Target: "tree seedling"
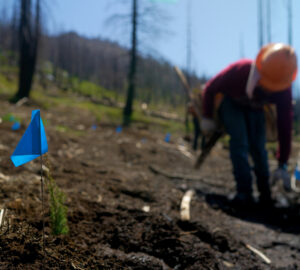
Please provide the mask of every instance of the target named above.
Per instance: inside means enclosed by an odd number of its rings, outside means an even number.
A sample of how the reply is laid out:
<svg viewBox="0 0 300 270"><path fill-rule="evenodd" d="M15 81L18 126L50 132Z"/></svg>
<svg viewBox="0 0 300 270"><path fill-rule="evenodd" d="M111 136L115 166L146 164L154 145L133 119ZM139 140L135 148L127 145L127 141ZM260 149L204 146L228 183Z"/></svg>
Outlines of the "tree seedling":
<svg viewBox="0 0 300 270"><path fill-rule="evenodd" d="M48 183L48 187L50 198L50 211L51 229L53 234L56 235L64 235L68 233L69 231L67 216L68 207L65 204L66 197L64 193L60 190L50 173L50 171L47 172Z"/></svg>

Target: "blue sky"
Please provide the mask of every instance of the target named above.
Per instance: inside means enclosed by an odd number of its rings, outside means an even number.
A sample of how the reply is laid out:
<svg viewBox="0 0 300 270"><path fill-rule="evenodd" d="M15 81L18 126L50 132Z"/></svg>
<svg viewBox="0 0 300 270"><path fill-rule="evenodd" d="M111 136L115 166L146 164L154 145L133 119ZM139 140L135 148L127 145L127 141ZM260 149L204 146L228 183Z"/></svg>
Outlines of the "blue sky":
<svg viewBox="0 0 300 270"><path fill-rule="evenodd" d="M148 20L149 23L158 26L167 33L159 37L151 36L144 36L143 44L139 47L143 52L156 51L155 55L181 67L186 67L186 46L187 2L190 1L192 8L191 14L192 60L191 67L196 74L211 76L230 63L242 57L254 58L258 51L258 33L257 0L138 0L142 2L153 2L158 6L162 13L168 16L168 20ZM90 37L100 37L118 42L125 46L129 46L130 34L130 28L121 23L109 24L108 19L114 14L129 14L131 6L131 0L52 0L48 1L44 0L46 4L45 14L49 32L53 34L59 32L74 30L83 35ZM287 6L288 0L271 0L271 28L272 42L287 42ZM300 37L296 30L300 22L300 0L292 0L293 8L293 44L298 53L300 50ZM6 4L8 0L0 0L1 5ZM261 0L266 4L267 0Z"/></svg>
<svg viewBox="0 0 300 270"><path fill-rule="evenodd" d="M205 74L211 76L231 62L243 57L254 58L258 51L258 33L257 0L184 0L162 1L156 0L155 2L164 13L168 15L170 20L161 22L162 29L170 32L158 38L150 38L143 51L147 51L147 47L156 51L160 57L182 67L186 67L186 45L187 1L190 1L192 6L191 19L192 51L192 69L199 75ZM92 37L102 37L120 42L124 45L129 45L130 33L128 29L117 31L118 25L108 26L107 19L114 13L129 13L131 0L55 0L50 9L49 29L51 33L66 30L75 30L82 34ZM272 42L287 42L287 6L288 0L271 0L271 28ZM300 23L300 1L292 0L293 8L293 44L300 52L300 36L296 34L297 27ZM119 6L120 1L125 3ZM143 1L154 1L152 0L139 0Z"/></svg>

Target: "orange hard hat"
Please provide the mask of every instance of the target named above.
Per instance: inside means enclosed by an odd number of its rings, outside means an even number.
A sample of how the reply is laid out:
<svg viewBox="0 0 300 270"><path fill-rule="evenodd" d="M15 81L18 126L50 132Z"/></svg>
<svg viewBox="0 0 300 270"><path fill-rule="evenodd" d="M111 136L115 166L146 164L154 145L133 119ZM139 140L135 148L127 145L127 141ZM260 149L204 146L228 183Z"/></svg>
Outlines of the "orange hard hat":
<svg viewBox="0 0 300 270"><path fill-rule="evenodd" d="M260 78L258 82L260 85L268 90L275 92L284 90L290 86L295 79L297 74L297 58L294 50L291 46L281 43L271 43L261 48L261 49L256 58L256 67L260 75Z"/></svg>

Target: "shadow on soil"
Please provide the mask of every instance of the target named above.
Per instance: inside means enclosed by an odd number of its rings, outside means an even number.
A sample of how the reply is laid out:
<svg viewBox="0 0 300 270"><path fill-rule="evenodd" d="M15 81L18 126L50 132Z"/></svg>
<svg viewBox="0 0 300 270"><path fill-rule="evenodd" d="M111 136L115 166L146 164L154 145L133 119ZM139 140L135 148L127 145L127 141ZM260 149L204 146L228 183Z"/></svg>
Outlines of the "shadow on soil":
<svg viewBox="0 0 300 270"><path fill-rule="evenodd" d="M263 224L268 227L275 230L281 230L282 232L293 233L300 233L300 226L299 222L300 212L300 204L291 204L287 207L278 206L275 203L275 206L266 208L256 204L250 207L243 207L233 206L230 201L226 196L214 193L209 194L205 194L205 198L207 203L213 208L220 209L227 214L249 222L258 223Z"/></svg>

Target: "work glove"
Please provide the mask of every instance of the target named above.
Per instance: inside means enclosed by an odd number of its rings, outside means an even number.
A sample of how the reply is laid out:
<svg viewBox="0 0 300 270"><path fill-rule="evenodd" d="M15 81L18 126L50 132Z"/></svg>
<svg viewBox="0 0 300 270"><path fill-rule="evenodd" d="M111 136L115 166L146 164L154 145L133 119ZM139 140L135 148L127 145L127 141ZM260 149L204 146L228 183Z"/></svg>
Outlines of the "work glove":
<svg viewBox="0 0 300 270"><path fill-rule="evenodd" d="M210 135L215 131L217 126L216 125L215 121L214 120L210 118L202 117L200 124L200 127L202 132L205 136Z"/></svg>
<svg viewBox="0 0 300 270"><path fill-rule="evenodd" d="M291 183L291 178L287 170L287 164L283 163L280 163L278 167L272 174L271 179L271 183L274 184L275 184L276 181L282 180L283 182L283 186L286 191L290 191L292 190Z"/></svg>

